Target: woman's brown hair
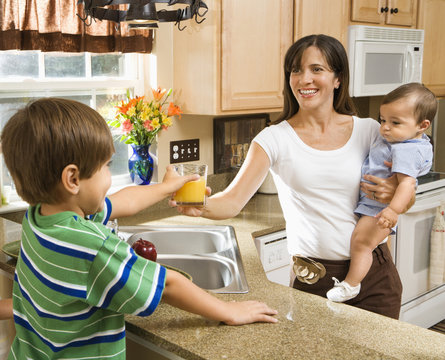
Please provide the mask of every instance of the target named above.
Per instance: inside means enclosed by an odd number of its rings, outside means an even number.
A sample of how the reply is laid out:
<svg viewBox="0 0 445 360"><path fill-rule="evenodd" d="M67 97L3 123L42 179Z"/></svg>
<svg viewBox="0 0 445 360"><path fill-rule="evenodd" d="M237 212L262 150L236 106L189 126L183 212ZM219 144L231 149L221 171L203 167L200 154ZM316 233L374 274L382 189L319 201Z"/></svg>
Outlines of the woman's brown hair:
<svg viewBox="0 0 445 360"><path fill-rule="evenodd" d="M340 83L339 88L334 90L334 97L333 106L336 112L341 114L356 115L356 108L349 94L349 68L347 54L342 44L336 38L321 34L317 35L310 35L300 39L289 48L285 56L284 65L284 87L283 91L284 101L283 110L274 123L278 123L286 119L290 118L299 111L299 105L293 93L289 83L291 71L300 67L301 59L305 50L311 46L317 47L321 52L330 68L338 79Z"/></svg>
<svg viewBox="0 0 445 360"><path fill-rule="evenodd" d="M58 98L46 98L33 101L13 115L4 127L1 137L2 148L6 165L12 175L18 194L26 201L32 205L42 202L51 203L57 202L57 186L60 182L63 169L70 164L76 165L79 169L81 179L88 179L114 154L114 147L112 137L108 126L102 116L90 107L77 101Z"/></svg>

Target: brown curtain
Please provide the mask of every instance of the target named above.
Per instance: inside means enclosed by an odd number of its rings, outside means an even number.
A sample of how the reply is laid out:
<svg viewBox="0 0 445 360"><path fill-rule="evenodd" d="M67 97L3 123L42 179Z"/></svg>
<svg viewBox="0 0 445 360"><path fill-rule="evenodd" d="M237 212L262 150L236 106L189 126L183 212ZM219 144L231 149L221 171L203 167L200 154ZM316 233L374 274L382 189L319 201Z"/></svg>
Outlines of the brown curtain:
<svg viewBox="0 0 445 360"><path fill-rule="evenodd" d="M119 26L116 22L88 19L87 24L92 23L88 27L81 19L84 15L83 5L78 5L76 0L0 0L0 50L39 50L43 51L84 52L84 51L97 53L114 52L133 52L150 53L152 49L152 30L130 30L127 25L122 22Z"/></svg>

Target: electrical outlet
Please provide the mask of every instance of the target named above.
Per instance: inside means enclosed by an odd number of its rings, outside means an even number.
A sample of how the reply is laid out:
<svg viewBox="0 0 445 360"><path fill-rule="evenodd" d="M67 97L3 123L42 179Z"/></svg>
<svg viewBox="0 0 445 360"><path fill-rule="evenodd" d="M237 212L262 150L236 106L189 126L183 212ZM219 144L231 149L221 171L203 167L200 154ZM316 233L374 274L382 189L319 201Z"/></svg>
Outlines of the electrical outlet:
<svg viewBox="0 0 445 360"><path fill-rule="evenodd" d="M174 141L170 142L170 163L178 163L183 162L194 161L199 160L199 139L193 139L189 140Z"/></svg>

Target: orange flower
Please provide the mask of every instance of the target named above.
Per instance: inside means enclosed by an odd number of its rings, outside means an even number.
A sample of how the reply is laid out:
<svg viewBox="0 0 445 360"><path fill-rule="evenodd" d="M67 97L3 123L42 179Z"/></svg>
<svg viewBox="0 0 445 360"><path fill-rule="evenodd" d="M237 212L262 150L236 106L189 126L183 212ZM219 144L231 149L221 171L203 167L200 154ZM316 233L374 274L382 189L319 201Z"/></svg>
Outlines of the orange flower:
<svg viewBox="0 0 445 360"><path fill-rule="evenodd" d="M161 89L159 86L157 89L153 89L152 87L153 98L154 96L155 101L160 101L163 97L167 91L166 89Z"/></svg>
<svg viewBox="0 0 445 360"><path fill-rule="evenodd" d="M171 102L169 104L168 111L168 115L166 116L171 116L178 115L180 119L181 117L182 112L179 106L175 105Z"/></svg>
<svg viewBox="0 0 445 360"><path fill-rule="evenodd" d="M121 106L117 106L118 110L119 108L119 113L123 114L127 114L128 110L132 107L136 105L140 100L144 98L143 96L139 97L135 97L135 98L129 100L127 104L123 101Z"/></svg>
<svg viewBox="0 0 445 360"><path fill-rule="evenodd" d="M144 96L140 96L142 97L136 97L130 100L129 103L130 107L135 106L137 105L140 100L143 100Z"/></svg>
<svg viewBox="0 0 445 360"><path fill-rule="evenodd" d="M126 114L130 106L130 103L124 104L124 101L122 101L122 105L120 106L116 106L121 114Z"/></svg>

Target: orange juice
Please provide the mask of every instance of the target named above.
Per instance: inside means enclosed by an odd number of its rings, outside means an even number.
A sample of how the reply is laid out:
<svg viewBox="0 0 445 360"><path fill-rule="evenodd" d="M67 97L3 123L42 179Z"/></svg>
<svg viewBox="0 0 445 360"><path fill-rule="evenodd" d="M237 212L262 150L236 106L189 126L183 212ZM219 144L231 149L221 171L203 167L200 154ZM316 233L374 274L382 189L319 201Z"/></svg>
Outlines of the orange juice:
<svg viewBox="0 0 445 360"><path fill-rule="evenodd" d="M206 180L202 175L199 180L193 181L188 182L177 191L174 197L174 199L178 205L185 206L204 206L205 196Z"/></svg>

